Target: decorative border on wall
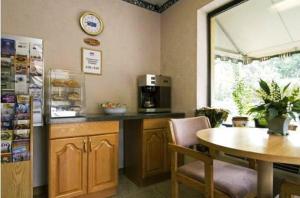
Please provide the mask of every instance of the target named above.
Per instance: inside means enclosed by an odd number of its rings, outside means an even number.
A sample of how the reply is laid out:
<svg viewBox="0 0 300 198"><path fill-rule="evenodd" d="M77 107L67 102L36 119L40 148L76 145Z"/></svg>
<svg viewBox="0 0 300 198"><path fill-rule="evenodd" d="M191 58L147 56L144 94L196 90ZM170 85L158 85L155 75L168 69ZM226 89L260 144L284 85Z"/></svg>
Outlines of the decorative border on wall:
<svg viewBox="0 0 300 198"><path fill-rule="evenodd" d="M162 13L163 12L173 5L180 0L168 0L168 1L161 6L160 5L159 12L160 13Z"/></svg>
<svg viewBox="0 0 300 198"><path fill-rule="evenodd" d="M124 1L132 4L143 8L146 9L156 12L161 13L166 10L178 1L180 0L169 0L166 2L161 6L155 5L142 0L122 0Z"/></svg>

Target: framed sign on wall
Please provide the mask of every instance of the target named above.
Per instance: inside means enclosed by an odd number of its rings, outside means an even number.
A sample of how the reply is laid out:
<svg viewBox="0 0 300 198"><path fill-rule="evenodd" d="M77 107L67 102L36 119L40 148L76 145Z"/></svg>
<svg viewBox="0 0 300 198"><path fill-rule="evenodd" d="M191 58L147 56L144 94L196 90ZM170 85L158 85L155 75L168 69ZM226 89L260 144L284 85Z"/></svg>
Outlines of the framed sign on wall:
<svg viewBox="0 0 300 198"><path fill-rule="evenodd" d="M84 73L100 75L102 74L102 51L98 50L94 50L90 49L82 48L82 70Z"/></svg>

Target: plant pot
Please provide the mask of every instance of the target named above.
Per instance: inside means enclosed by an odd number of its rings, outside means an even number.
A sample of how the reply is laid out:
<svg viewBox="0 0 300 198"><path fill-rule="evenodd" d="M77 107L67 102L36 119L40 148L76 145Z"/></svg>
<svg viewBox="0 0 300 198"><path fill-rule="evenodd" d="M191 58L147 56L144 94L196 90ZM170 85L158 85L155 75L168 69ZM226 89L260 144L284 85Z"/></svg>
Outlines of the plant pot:
<svg viewBox="0 0 300 198"><path fill-rule="evenodd" d="M266 119L264 118L256 118L254 119L255 125L255 127L258 128L267 128L268 127L268 123Z"/></svg>
<svg viewBox="0 0 300 198"><path fill-rule="evenodd" d="M296 131L298 126L293 124L291 124L288 126L288 130L295 131Z"/></svg>
<svg viewBox="0 0 300 198"><path fill-rule="evenodd" d="M220 109L207 107L202 107L204 108L198 109L195 112L195 116L204 116L208 117L209 120L212 128L219 127L223 122L223 121L227 119L229 113L228 111L224 109Z"/></svg>
<svg viewBox="0 0 300 198"><path fill-rule="evenodd" d="M249 121L248 117L242 116L236 116L232 118L233 127L247 127L248 125L248 121Z"/></svg>
<svg viewBox="0 0 300 198"><path fill-rule="evenodd" d="M288 131L288 127L291 120L289 117L283 116L279 116L274 118L270 120L269 119L268 126L268 133L271 134L276 135L280 135L285 136L289 134Z"/></svg>

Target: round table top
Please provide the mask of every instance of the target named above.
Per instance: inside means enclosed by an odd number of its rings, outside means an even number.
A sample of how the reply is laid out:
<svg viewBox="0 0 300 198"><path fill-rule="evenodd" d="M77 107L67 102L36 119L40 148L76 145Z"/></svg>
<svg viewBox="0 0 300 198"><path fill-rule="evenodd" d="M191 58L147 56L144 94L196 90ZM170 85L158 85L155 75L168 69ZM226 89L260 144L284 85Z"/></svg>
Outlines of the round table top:
<svg viewBox="0 0 300 198"><path fill-rule="evenodd" d="M300 166L300 131L289 131L290 135L286 136L280 136L270 135L267 133L267 129L251 128L211 128L198 131L197 136L200 143L204 145L217 150L222 151L228 154L260 160L265 161L282 163L299 164Z"/></svg>

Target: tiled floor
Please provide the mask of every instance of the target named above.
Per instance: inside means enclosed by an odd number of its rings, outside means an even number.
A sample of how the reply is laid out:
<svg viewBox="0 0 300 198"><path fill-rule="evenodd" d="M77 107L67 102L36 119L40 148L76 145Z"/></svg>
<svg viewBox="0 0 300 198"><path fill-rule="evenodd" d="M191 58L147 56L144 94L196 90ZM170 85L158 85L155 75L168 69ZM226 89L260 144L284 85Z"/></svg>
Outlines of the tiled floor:
<svg viewBox="0 0 300 198"><path fill-rule="evenodd" d="M170 180L169 180L155 184L145 187L138 187L123 175L120 175L119 182L118 193L115 197L114 195L113 198L169 198L171 193L171 187ZM203 196L199 192L181 185L180 188L180 197L185 198L200 198Z"/></svg>
<svg viewBox="0 0 300 198"><path fill-rule="evenodd" d="M155 184L145 187L139 187L137 186L122 174L120 174L119 179L118 191L117 195L116 195L111 198L170 198L171 192L171 187L170 180L169 180ZM180 185L180 198L200 198L204 197L201 193L193 189L187 187L183 185ZM279 194L280 184L283 178L285 178L287 173L283 172L284 171L275 170L274 177L274 195ZM45 196L41 195L42 196L34 197L35 198L47 198L46 194ZM300 176L296 176L298 177L294 179L300 179Z"/></svg>
<svg viewBox="0 0 300 198"><path fill-rule="evenodd" d="M170 198L171 190L170 180L169 180L155 184L145 187L139 187L137 186L122 174L119 177L118 194L110 198ZM183 198L201 198L202 196L200 193L192 189L190 189L181 185L180 188L180 197ZM47 196L45 195L42 195L38 196L33 197L35 198L47 198Z"/></svg>

